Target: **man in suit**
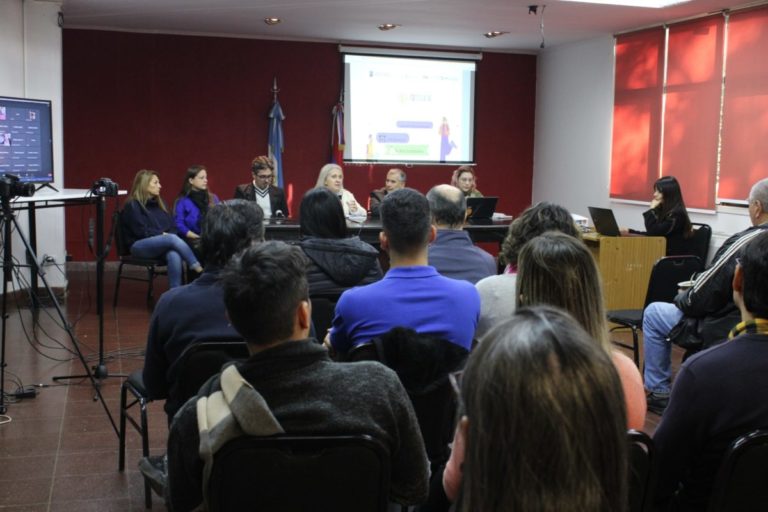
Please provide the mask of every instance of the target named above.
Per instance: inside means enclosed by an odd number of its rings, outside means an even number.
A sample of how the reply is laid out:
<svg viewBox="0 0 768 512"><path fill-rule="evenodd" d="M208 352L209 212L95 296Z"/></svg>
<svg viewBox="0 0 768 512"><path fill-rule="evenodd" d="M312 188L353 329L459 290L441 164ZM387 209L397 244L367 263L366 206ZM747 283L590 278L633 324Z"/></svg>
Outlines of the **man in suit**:
<svg viewBox="0 0 768 512"><path fill-rule="evenodd" d="M387 194L406 186L406 173L400 169L396 168L392 168L387 173L384 187L370 192L369 209L372 217L376 217L380 216L380 206Z"/></svg>
<svg viewBox="0 0 768 512"><path fill-rule="evenodd" d="M251 166L251 170L253 179L251 183L243 184L237 186L234 193L234 198L256 201L263 210L265 218L276 217L290 217L284 189L271 185L274 178L274 166L271 158L267 156L258 156L253 159Z"/></svg>

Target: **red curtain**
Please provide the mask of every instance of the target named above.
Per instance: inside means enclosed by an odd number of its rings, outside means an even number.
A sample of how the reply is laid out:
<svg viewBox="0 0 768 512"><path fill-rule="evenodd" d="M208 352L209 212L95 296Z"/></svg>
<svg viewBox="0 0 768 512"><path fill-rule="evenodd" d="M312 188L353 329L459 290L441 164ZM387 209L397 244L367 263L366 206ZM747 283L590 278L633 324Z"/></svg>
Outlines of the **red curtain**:
<svg viewBox="0 0 768 512"><path fill-rule="evenodd" d="M675 176L680 183L687 207L714 209L717 165L717 154L721 93L724 19L722 14L670 26L668 40L667 74L661 174Z"/></svg>
<svg viewBox="0 0 768 512"><path fill-rule="evenodd" d="M721 162L718 197L722 199L745 200L753 183L768 176L768 59L765 52L768 47L768 8L764 6L757 9L730 14L728 26L728 42L726 68L726 82L724 103Z"/></svg>
<svg viewBox="0 0 768 512"><path fill-rule="evenodd" d="M613 198L647 200L653 183L658 177L660 131L663 77L664 33L663 27L651 30L617 36L615 48L616 64L611 176L609 195Z"/></svg>

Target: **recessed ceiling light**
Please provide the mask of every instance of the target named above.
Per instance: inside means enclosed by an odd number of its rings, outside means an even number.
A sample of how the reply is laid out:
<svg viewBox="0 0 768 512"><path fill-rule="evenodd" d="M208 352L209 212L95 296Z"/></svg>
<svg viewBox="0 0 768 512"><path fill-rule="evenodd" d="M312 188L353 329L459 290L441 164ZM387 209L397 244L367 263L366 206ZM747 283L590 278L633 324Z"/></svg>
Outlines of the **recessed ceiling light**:
<svg viewBox="0 0 768 512"><path fill-rule="evenodd" d="M654 8L663 8L679 4L690 2L692 0L561 0L563 1L585 3L599 4L620 6Z"/></svg>
<svg viewBox="0 0 768 512"><path fill-rule="evenodd" d="M399 27L402 25L390 23L384 23L379 25L378 24L378 29L382 31L388 31Z"/></svg>
<svg viewBox="0 0 768 512"><path fill-rule="evenodd" d="M280 18L274 17L266 17L268 18L264 18L264 23L271 26L275 25L280 24L282 20Z"/></svg>
<svg viewBox="0 0 768 512"><path fill-rule="evenodd" d="M493 38L510 33L507 31L490 31L483 34L486 38Z"/></svg>

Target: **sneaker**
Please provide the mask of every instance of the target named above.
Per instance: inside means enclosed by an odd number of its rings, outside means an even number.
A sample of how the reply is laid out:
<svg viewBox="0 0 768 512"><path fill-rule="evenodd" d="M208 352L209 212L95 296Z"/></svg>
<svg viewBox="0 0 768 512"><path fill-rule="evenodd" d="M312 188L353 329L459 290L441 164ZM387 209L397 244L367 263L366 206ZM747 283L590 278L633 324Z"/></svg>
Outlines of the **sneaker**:
<svg viewBox="0 0 768 512"><path fill-rule="evenodd" d="M668 405L669 399L669 393L664 393L651 392L646 395L647 405L647 409L652 412L659 415L663 414Z"/></svg>
<svg viewBox="0 0 768 512"><path fill-rule="evenodd" d="M164 497L164 493L167 482L167 459L166 455L153 456L143 457L139 462L139 468L144 477L149 481L152 488L160 497Z"/></svg>

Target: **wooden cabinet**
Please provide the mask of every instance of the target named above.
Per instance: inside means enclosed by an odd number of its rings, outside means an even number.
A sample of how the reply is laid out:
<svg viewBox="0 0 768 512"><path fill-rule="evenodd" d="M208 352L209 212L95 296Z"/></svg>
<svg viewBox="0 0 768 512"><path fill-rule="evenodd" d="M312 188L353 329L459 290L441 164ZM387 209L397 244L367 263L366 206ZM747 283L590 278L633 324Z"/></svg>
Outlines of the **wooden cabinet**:
<svg viewBox="0 0 768 512"><path fill-rule="evenodd" d="M664 237L629 236L615 237L607 237L594 233L585 233L583 239L595 257L602 279L606 310L629 309L642 309L652 268L655 262L666 254L666 241Z"/></svg>

